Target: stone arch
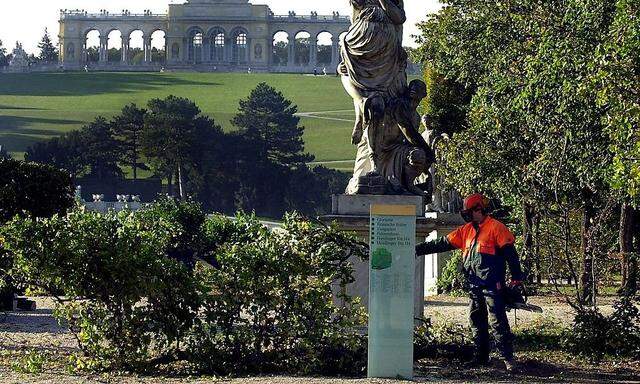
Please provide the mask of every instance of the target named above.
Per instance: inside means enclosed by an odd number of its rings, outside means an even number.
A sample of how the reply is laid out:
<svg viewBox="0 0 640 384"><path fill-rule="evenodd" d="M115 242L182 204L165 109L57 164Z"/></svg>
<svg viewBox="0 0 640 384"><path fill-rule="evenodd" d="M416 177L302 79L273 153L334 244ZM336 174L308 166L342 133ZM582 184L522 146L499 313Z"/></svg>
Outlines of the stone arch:
<svg viewBox="0 0 640 384"><path fill-rule="evenodd" d="M299 30L294 36L295 41L294 48L294 56L292 62L297 65L308 66L311 62L311 44L312 46L311 37L312 35L306 30Z"/></svg>
<svg viewBox="0 0 640 384"><path fill-rule="evenodd" d="M331 64L333 60L332 54L332 50L334 35L333 33L327 30L322 30L315 36L316 44L316 50L317 64L324 67Z"/></svg>
<svg viewBox="0 0 640 384"><path fill-rule="evenodd" d="M139 65L145 62L145 48L147 37L146 33L141 29L132 29L123 39L125 40L126 50L127 62L135 65Z"/></svg>
<svg viewBox="0 0 640 384"><path fill-rule="evenodd" d="M237 64L244 64L248 61L249 43L249 35L247 29L243 27L237 27L232 30L230 35L232 44L232 63Z"/></svg>
<svg viewBox="0 0 640 384"><path fill-rule="evenodd" d="M213 62L219 63L225 60L226 37L227 38L225 29L221 27L217 26L210 29L207 33L207 42L209 46L209 60Z"/></svg>
<svg viewBox="0 0 640 384"><path fill-rule="evenodd" d="M271 37L272 41L272 64L275 65L286 66L289 62L291 42L291 38L289 33L284 30L278 30L273 33Z"/></svg>
<svg viewBox="0 0 640 384"><path fill-rule="evenodd" d="M195 26L197 27L192 27L187 30L187 58L189 62L196 64L201 63L203 59L204 32L202 28Z"/></svg>
<svg viewBox="0 0 640 384"><path fill-rule="evenodd" d="M110 28L112 29L108 29L104 35L106 39L107 61L110 62L116 62L123 61L123 49L125 37L119 29L115 28Z"/></svg>
<svg viewBox="0 0 640 384"><path fill-rule="evenodd" d="M167 55L167 50L166 31L160 28L156 28L148 32L148 37L147 42L149 51L149 62L162 64L166 63Z"/></svg>
<svg viewBox="0 0 640 384"><path fill-rule="evenodd" d="M83 56L82 60L89 63L96 63L102 60L103 44L103 35L98 28L88 28L83 34Z"/></svg>

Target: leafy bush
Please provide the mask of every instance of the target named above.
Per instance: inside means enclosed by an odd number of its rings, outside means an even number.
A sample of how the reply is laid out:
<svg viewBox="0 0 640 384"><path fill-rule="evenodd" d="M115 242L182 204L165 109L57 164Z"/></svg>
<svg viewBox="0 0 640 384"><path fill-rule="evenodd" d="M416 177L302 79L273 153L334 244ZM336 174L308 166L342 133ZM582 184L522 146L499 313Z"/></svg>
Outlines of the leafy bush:
<svg viewBox="0 0 640 384"><path fill-rule="evenodd" d="M366 250L335 228L314 225L296 215L287 216L282 230L269 231L252 216L240 215L234 220L217 216L207 218L196 204L165 201L140 211L102 214L77 211L47 219L14 219L1 230L5 248L14 261L11 274L25 286L32 285L51 293L62 292L55 315L67 322L78 341L83 354L73 359L76 368L92 370L113 369L144 370L161 363L183 361L202 371L223 374L267 372L355 374L364 371L366 358L366 339L358 334L357 327L364 324L365 318L362 306L342 294L344 285L353 281L353 270L347 260L352 254L363 257ZM339 295L345 304L338 308L331 299Z"/></svg>
<svg viewBox="0 0 640 384"><path fill-rule="evenodd" d="M454 251L451 258L447 262L437 282L438 293L445 293L459 296L464 295L464 286L465 278L462 270L463 260L461 251Z"/></svg>
<svg viewBox="0 0 640 384"><path fill-rule="evenodd" d="M357 334L356 326L364 324L363 309L346 296L340 296L347 303L343 309L333 305L331 283L339 280L345 284L353 281L353 271L347 260L353 252L364 252L354 246L350 238L333 228L315 226L296 215L286 216L282 231L271 231L261 225L252 217L240 216L233 223L218 217L208 222L207 231L213 243L217 243L216 258L220 268L200 268L198 274L203 286L204 318L194 333L189 349L198 355L194 360L202 364L202 369L220 374L239 372L346 373L359 373L365 368L366 352L364 339Z"/></svg>
<svg viewBox="0 0 640 384"><path fill-rule="evenodd" d="M8 159L0 159L0 224L10 220L13 216L24 213L38 217L49 217L56 213L63 214L73 206L73 196L74 190L70 176L66 173L51 166Z"/></svg>
<svg viewBox="0 0 640 384"><path fill-rule="evenodd" d="M462 325L442 319L438 319L434 323L429 320L415 330L414 335L414 359L445 357L459 359L470 359L473 355L472 337L468 328Z"/></svg>
<svg viewBox="0 0 640 384"><path fill-rule="evenodd" d="M591 309L583 309L576 316L574 320L574 328L567 334L566 345L571 352L578 355L598 360L607 357L625 357L640 358L640 311L631 298L624 297L614 304L614 312L607 317L597 310Z"/></svg>

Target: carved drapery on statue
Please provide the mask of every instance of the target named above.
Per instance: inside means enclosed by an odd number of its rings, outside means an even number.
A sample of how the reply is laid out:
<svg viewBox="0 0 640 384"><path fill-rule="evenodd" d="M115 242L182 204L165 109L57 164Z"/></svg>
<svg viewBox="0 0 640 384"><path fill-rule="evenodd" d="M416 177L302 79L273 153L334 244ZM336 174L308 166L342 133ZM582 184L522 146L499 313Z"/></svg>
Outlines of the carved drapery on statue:
<svg viewBox="0 0 640 384"><path fill-rule="evenodd" d="M420 118L416 111L420 102L426 95L426 87L423 82L415 80L409 85L406 76L407 55L402 46L403 25L406 20L403 0L350 0L353 11L352 26L342 40L340 72L345 89L354 100L356 119L352 135L352 142L358 149L353 178L347 188L347 194L415 194L427 196L427 192L414 184L416 177L428 171L435 158L432 151L419 133Z"/></svg>

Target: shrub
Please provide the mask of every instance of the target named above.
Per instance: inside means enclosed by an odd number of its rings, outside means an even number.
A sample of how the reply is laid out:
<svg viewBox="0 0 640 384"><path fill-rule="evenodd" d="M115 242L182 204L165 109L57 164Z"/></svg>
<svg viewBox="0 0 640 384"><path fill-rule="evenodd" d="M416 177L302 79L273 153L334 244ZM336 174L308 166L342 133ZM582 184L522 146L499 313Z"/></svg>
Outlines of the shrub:
<svg viewBox="0 0 640 384"><path fill-rule="evenodd" d="M73 206L73 196L74 190L70 176L63 171L47 165L8 159L0 159L0 224L10 220L13 216L24 213L37 217L49 217L56 213L63 214Z"/></svg>
<svg viewBox="0 0 640 384"><path fill-rule="evenodd" d="M342 294L344 285L353 281L353 270L347 259L352 255L363 257L366 250L335 228L314 225L296 215L288 216L282 230L272 231L262 226L254 216L239 215L235 220L217 216L207 219L196 204L164 201L141 211L102 214L78 211L46 219L15 218L1 230L5 248L14 261L11 273L21 284L35 286L50 293L62 292L55 315L67 322L77 339L83 354L72 359L77 368L92 370L115 369L144 370L161 363L184 361L201 371L235 375L260 372L319 373L355 374L364 371L366 357L366 339L358 334L357 327L364 324L365 318L362 306ZM342 297L345 306L334 306L333 294Z"/></svg>
<svg viewBox="0 0 640 384"><path fill-rule="evenodd" d="M573 330L567 333L566 340L566 346L574 354L598 360L608 357L625 357L640 358L640 311L631 298L624 297L614 304L614 312L607 317L596 309L582 309L575 317Z"/></svg>
<svg viewBox="0 0 640 384"><path fill-rule="evenodd" d="M464 295L464 286L465 278L462 270L463 260L461 251L454 251L451 258L447 262L437 282L438 293L445 293L455 295Z"/></svg>
<svg viewBox="0 0 640 384"><path fill-rule="evenodd" d="M335 229L315 226L295 215L290 215L285 219L283 231L270 231L261 225L252 217L240 216L233 223L217 217L208 223L207 231L212 243L217 243L216 259L220 265L219 269L203 268L197 271L203 284L204 318L195 333L189 349L198 355L193 359L202 364L202 369L220 374L243 372L262 373L272 372L311 373L359 373L364 369L366 358L364 338L358 335L356 327L365 323L363 309L342 294L345 305L342 309L333 305L331 283L341 280L343 285L353 281L353 269L346 261L354 251L362 257L364 250L354 247L352 239Z"/></svg>

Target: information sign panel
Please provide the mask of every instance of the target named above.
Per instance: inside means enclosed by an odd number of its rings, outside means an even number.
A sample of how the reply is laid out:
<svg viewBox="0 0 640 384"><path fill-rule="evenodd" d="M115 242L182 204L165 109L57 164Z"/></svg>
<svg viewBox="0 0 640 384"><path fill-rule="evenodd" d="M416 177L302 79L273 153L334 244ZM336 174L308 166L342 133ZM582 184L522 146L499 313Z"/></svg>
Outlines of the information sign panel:
<svg viewBox="0 0 640 384"><path fill-rule="evenodd" d="M415 255L416 209L415 205L372 205L370 219L369 308L368 339L368 377L413 379L413 343Z"/></svg>

